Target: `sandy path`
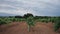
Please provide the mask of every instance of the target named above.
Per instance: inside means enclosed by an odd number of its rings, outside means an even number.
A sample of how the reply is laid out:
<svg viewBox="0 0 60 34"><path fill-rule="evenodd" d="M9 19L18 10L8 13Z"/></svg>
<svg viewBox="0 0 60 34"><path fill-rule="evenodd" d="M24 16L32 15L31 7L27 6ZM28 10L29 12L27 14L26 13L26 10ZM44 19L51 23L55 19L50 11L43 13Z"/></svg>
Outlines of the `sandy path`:
<svg viewBox="0 0 60 34"><path fill-rule="evenodd" d="M32 29L32 27L30 32L27 31L27 27L26 22L16 22L12 23L7 26L4 25L0 26L0 34L60 34L53 31L53 26L52 28L53 24L51 23L46 23L48 24L44 23L37 23L35 27Z"/></svg>

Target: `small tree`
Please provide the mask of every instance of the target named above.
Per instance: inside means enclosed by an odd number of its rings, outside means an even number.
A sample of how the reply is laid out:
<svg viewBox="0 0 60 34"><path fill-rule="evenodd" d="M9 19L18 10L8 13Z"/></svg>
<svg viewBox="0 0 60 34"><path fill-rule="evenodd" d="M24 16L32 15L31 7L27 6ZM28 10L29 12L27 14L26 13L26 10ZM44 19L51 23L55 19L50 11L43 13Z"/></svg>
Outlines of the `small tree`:
<svg viewBox="0 0 60 34"><path fill-rule="evenodd" d="M32 16L31 16L27 18L28 30L30 33L30 28L34 26L34 24L35 24Z"/></svg>

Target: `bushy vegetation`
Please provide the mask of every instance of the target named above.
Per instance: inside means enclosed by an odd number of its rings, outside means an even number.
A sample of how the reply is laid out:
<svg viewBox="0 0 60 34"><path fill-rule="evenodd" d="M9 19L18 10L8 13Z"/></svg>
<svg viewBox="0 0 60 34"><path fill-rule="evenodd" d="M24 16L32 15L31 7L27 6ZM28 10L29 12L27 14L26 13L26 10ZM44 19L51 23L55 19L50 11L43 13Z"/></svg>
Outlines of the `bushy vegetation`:
<svg viewBox="0 0 60 34"><path fill-rule="evenodd" d="M28 27L28 31L30 31L30 28L35 25L35 23L32 16L31 16L29 17L28 17L26 21L27 21Z"/></svg>
<svg viewBox="0 0 60 34"><path fill-rule="evenodd" d="M32 14L28 13L29 14L24 14L24 16L14 16L4 17L0 17L0 25L5 24L12 23L10 22L15 22L26 21L28 25L28 30L30 31L29 27L30 29L30 27L35 25L36 22L42 22L46 23L50 22L54 23L54 30L57 31L60 27L60 17L56 17L46 16L33 16Z"/></svg>
<svg viewBox="0 0 60 34"><path fill-rule="evenodd" d="M0 25L5 24L11 23L12 22L16 22L25 21L25 19L23 18L19 18L11 17L11 18L9 17L5 17L1 18L0 16Z"/></svg>
<svg viewBox="0 0 60 34"><path fill-rule="evenodd" d="M6 21L0 20L0 25L5 24L7 24Z"/></svg>
<svg viewBox="0 0 60 34"><path fill-rule="evenodd" d="M56 18L54 25L54 30L57 31L58 31L58 30L60 27L60 18Z"/></svg>

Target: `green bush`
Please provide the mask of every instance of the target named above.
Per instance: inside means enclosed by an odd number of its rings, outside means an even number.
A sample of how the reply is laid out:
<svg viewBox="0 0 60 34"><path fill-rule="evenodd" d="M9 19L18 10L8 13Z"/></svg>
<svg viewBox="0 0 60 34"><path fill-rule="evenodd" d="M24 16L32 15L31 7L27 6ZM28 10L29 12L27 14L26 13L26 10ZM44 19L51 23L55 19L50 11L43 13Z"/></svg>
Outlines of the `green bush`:
<svg viewBox="0 0 60 34"><path fill-rule="evenodd" d="M47 22L47 19L42 19L39 21L43 22Z"/></svg>
<svg viewBox="0 0 60 34"><path fill-rule="evenodd" d="M54 26L54 30L57 31L60 27L60 19L57 19L55 22Z"/></svg>
<svg viewBox="0 0 60 34"><path fill-rule="evenodd" d="M0 25L5 24L7 24L6 21L0 20Z"/></svg>
<svg viewBox="0 0 60 34"><path fill-rule="evenodd" d="M34 17L31 17L27 18L27 19L28 31L30 31L30 28L35 25L33 18Z"/></svg>
<svg viewBox="0 0 60 34"><path fill-rule="evenodd" d="M53 23L55 22L55 18L52 17L51 20L52 24Z"/></svg>

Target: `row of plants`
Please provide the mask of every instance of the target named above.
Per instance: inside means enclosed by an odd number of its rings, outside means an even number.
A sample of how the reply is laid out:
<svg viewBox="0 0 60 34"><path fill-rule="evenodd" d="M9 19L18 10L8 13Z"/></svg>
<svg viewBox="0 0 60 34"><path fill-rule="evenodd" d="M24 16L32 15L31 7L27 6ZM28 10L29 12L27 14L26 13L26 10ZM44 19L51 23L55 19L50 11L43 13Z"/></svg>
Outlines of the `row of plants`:
<svg viewBox="0 0 60 34"><path fill-rule="evenodd" d="M13 18L0 18L0 25L5 24L11 23L12 22L16 22L25 21L25 19L23 18L15 18L11 17Z"/></svg>

